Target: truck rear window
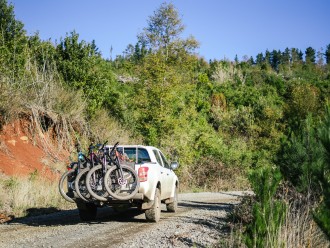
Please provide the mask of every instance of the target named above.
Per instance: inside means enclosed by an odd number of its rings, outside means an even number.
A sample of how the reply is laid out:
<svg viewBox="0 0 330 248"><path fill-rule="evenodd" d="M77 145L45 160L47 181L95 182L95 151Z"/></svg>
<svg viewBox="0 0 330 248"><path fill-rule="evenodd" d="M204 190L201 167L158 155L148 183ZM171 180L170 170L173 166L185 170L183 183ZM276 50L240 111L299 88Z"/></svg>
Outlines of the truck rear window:
<svg viewBox="0 0 330 248"><path fill-rule="evenodd" d="M124 151L124 152L130 160L135 162L136 160L136 148L126 148L125 146Z"/></svg>
<svg viewBox="0 0 330 248"><path fill-rule="evenodd" d="M117 150L122 154L128 158L129 162L141 163L150 162L151 162L151 160L149 154L147 150L143 148L129 147L125 147L125 146L123 147L118 147ZM137 155L137 159L136 157ZM111 150L111 147L110 148Z"/></svg>
<svg viewBox="0 0 330 248"><path fill-rule="evenodd" d="M149 156L149 154L147 150L143 148L138 148L138 163L151 162L151 160Z"/></svg>

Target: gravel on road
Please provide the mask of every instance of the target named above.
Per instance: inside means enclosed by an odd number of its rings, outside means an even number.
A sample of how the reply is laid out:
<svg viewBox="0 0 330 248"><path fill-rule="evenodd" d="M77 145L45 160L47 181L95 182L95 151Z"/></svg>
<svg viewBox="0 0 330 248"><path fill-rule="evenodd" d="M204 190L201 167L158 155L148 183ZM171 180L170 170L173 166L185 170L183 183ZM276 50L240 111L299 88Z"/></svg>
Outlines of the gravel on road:
<svg viewBox="0 0 330 248"><path fill-rule="evenodd" d="M0 225L0 247L76 247L142 247L218 247L224 234L223 228L226 224L227 220L226 216L230 213L234 205L239 202L239 197L245 192L222 192L218 193L204 192L202 193L185 193L179 195L179 207L177 213L170 213L166 211L166 205L162 206L161 220L157 223L150 223L145 220L144 213L134 208L118 213L107 207L99 209L96 221L90 222L83 222L79 219L78 210L65 210L52 214L26 218L17 219L9 223Z"/></svg>

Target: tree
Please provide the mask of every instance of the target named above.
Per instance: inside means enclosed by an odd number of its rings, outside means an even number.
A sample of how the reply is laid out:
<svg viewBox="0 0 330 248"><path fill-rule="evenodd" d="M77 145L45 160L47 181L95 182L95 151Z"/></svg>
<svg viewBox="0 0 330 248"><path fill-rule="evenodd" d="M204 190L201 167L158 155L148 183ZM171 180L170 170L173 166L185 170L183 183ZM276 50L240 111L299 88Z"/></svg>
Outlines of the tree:
<svg viewBox="0 0 330 248"><path fill-rule="evenodd" d="M290 52L289 48L286 48L282 54L282 56L281 63L284 64L290 64L290 58L291 60L290 56Z"/></svg>
<svg viewBox="0 0 330 248"><path fill-rule="evenodd" d="M275 70L277 70L282 58L281 57L281 51L279 50L280 51L273 50L270 55L270 59L272 68Z"/></svg>
<svg viewBox="0 0 330 248"><path fill-rule="evenodd" d="M265 63L267 64L271 64L271 54L268 49L267 49L265 53Z"/></svg>
<svg viewBox="0 0 330 248"><path fill-rule="evenodd" d="M330 172L329 174L330 168L330 105L327 105L326 110L325 117L318 128L318 135L320 139L320 143L322 144L323 148L323 160L322 173L320 173L319 180L323 190L322 195L323 200L317 210L314 216L317 222L326 235L330 238Z"/></svg>
<svg viewBox="0 0 330 248"><path fill-rule="evenodd" d="M91 68L92 58L100 55L97 51L96 47L94 43L88 43L84 41L79 41L79 34L73 31L69 35L62 40L56 47L57 53L58 67L63 76L64 80L69 84L73 84L79 88L78 85L83 84L87 81L88 73Z"/></svg>
<svg viewBox="0 0 330 248"><path fill-rule="evenodd" d="M248 61L250 65L254 65L255 64L254 60L252 56L251 55L249 60L250 61Z"/></svg>
<svg viewBox="0 0 330 248"><path fill-rule="evenodd" d="M294 63L302 61L303 57L303 55L302 51L296 48L292 48L291 51L291 59L292 63Z"/></svg>
<svg viewBox="0 0 330 248"><path fill-rule="evenodd" d="M317 52L317 63L320 67L321 66L324 64L324 57L323 48L319 48L321 49Z"/></svg>
<svg viewBox="0 0 330 248"><path fill-rule="evenodd" d="M177 10L173 4L163 3L154 13L154 15L149 18L148 25L144 30L144 32L138 35L138 41L142 44L144 44L153 51L162 51L167 59L171 52L177 52L178 49L183 49L188 52L193 50L198 47L198 42L192 37L185 40L179 38L184 30L184 26L181 19L179 18L179 14Z"/></svg>
<svg viewBox="0 0 330 248"><path fill-rule="evenodd" d="M236 53L235 58L234 60L236 64L239 63L238 57Z"/></svg>
<svg viewBox="0 0 330 248"><path fill-rule="evenodd" d="M313 47L308 47L305 52L305 60L306 64L315 63L315 53L316 55L315 49L311 48Z"/></svg>
<svg viewBox="0 0 330 248"><path fill-rule="evenodd" d="M256 59L256 64L258 65L262 65L262 64L264 60L263 54L262 53L258 53L260 54L257 54Z"/></svg>
<svg viewBox="0 0 330 248"><path fill-rule="evenodd" d="M144 33L141 34L140 39L144 41L149 46L154 49L167 48L170 42L179 37L179 35L184 31L184 25L179 17L178 12L175 8L173 4L163 3L158 10L155 11L153 16L151 16L148 22L148 27L144 28Z"/></svg>
<svg viewBox="0 0 330 248"><path fill-rule="evenodd" d="M27 45L27 39L26 34L23 23L15 19L14 8L11 4L7 5L7 0L0 0L0 64L0 72L12 78L19 76L24 69L25 61L26 63L25 49Z"/></svg>
<svg viewBox="0 0 330 248"><path fill-rule="evenodd" d="M49 41L41 41L41 40L38 33L37 33L28 38L29 53L30 60L37 63L36 64L39 70L43 72L52 70L56 67L55 65L56 49L53 44Z"/></svg>
<svg viewBox="0 0 330 248"><path fill-rule="evenodd" d="M114 80L112 72L109 63L102 59L94 42L90 43L83 41L85 40L79 41L79 34L73 31L58 44L56 48L58 69L67 84L71 87L78 90L82 90L87 98L89 114L94 114L96 110L101 108L103 106L113 106L117 101L118 95L111 86ZM114 107L110 110L117 110L119 109Z"/></svg>
<svg viewBox="0 0 330 248"><path fill-rule="evenodd" d="M330 44L328 44L326 48L325 54L326 60L327 65L330 65Z"/></svg>

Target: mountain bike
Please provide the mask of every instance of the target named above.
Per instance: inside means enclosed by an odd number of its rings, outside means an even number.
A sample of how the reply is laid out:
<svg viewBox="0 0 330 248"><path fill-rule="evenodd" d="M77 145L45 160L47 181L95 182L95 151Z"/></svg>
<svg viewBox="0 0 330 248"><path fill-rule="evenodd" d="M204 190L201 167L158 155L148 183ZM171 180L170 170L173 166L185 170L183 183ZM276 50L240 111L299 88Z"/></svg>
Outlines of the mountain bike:
<svg viewBox="0 0 330 248"><path fill-rule="evenodd" d="M136 171L131 167L127 165L121 164L119 157L123 158L125 154L122 154L117 150L118 142L117 142L112 149L109 154L110 163L112 165L106 172L104 178L104 185L109 195L116 199L121 200L128 200L134 197L134 195L138 192L140 183ZM125 161L122 158L121 161Z"/></svg>
<svg viewBox="0 0 330 248"><path fill-rule="evenodd" d="M107 201L107 198L105 198L109 195L108 193L103 185L104 176L107 169L111 168L108 164L105 146L106 142L98 149L97 159L98 163L98 164L94 166L87 172L85 182L87 191L88 191L92 198L94 198L100 201Z"/></svg>
<svg viewBox="0 0 330 248"><path fill-rule="evenodd" d="M107 201L108 199L104 195L104 191L114 198L120 200L128 200L132 198L137 192L139 188L139 183L138 176L134 169L130 167L119 163L117 147L120 144L117 142L112 148L110 152L103 148L103 152L100 157L101 163L100 165L96 166L89 171L86 177L86 185L89 192L93 197L101 201Z"/></svg>
<svg viewBox="0 0 330 248"><path fill-rule="evenodd" d="M77 162L73 162L68 166L68 170L62 175L59 181L59 191L63 198L68 201L72 203L76 202L73 200L75 188L74 187L74 183L77 173L78 164ZM67 190L65 191L64 189L66 188Z"/></svg>
<svg viewBox="0 0 330 248"><path fill-rule="evenodd" d="M96 166L98 166L101 162L98 155L93 151L96 149L101 150L98 148L102 147L103 148L106 143L102 144L104 145L98 144L95 147L92 143L88 148L88 157L84 155L83 156L84 160L87 162L87 166L78 174L74 183L75 183L76 192L79 197L83 200L87 202L94 200L92 196L89 192L87 188L86 182L86 178L87 174L90 170ZM107 195L108 195L106 191L105 191L101 193L102 196Z"/></svg>
<svg viewBox="0 0 330 248"><path fill-rule="evenodd" d="M68 201L72 203L74 203L74 192L76 192L75 181L77 177L77 176L86 165L83 160L83 154L80 150L77 144L76 146L78 157L77 162L73 162L66 168L68 169L61 177L59 181L59 191L63 198ZM66 188L68 190L63 190Z"/></svg>

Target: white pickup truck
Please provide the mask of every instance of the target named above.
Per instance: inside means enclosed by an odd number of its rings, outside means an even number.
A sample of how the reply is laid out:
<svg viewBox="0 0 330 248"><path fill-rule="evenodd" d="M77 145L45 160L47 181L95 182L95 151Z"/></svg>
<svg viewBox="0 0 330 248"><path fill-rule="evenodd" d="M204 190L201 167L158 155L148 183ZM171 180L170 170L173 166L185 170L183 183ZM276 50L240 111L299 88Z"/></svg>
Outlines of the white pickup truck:
<svg viewBox="0 0 330 248"><path fill-rule="evenodd" d="M131 199L126 201L121 201L113 199L110 199L106 202L85 202L77 200L76 203L79 210L79 214L82 220L92 220L96 218L97 211L97 207L104 205L108 205L116 209L123 206L135 206L146 212L145 213L146 219L153 222L159 222L161 211L161 203L165 203L168 211L173 212L177 211L179 179L173 171L178 168L178 163L176 162L169 163L163 154L158 148L150 146L134 145L120 145L117 149L118 151L128 157L128 164L131 164L135 169L138 174L140 185L138 193Z"/></svg>

